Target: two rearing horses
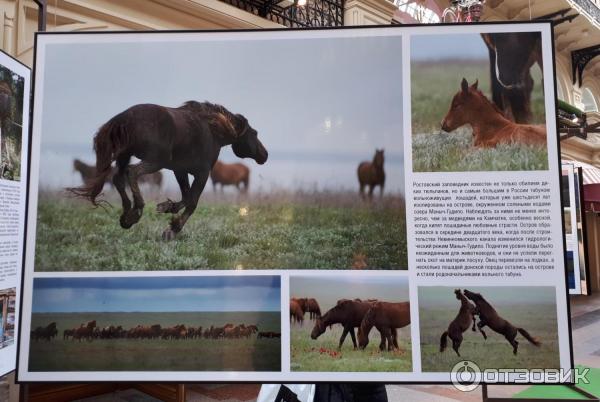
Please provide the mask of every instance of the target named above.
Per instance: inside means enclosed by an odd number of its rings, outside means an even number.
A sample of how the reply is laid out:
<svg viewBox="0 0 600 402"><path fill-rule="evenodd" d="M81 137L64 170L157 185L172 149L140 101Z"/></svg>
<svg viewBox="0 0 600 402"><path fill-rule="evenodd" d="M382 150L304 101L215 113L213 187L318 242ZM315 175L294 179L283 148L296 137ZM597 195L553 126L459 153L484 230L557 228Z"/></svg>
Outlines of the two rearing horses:
<svg viewBox="0 0 600 402"><path fill-rule="evenodd" d="M440 338L440 352L444 351L447 345L447 336L453 341L453 348L458 356L460 356L459 349L463 339L462 335L470 326L474 332L476 325L485 340L488 336L483 329L486 326L505 337L508 342L513 346L513 354L517 354L519 342L515 339L518 333L522 335L532 344L539 347L541 343L538 339L533 337L524 329L520 327L516 327L507 320L500 316L490 303L480 294L464 289L464 296L459 289L455 289L456 298L461 301L461 306L458 314ZM479 316L479 322L475 323L475 316Z"/></svg>
<svg viewBox="0 0 600 402"><path fill-rule="evenodd" d="M187 101L178 109L151 104L136 105L113 117L100 128L94 138L94 150L96 154L96 175L81 187L68 189L73 193L89 200L96 206L106 178L111 174L111 163L115 161L117 169L112 180L122 200L121 226L127 230L141 219L144 203L138 184L140 176L166 169L173 170L183 198L177 202L167 200L157 205L157 212L175 214L162 236L164 240L173 240L195 210L212 168L216 161L223 146L231 145L234 152L240 158L252 158L259 164L265 164L269 153L258 139L256 130L252 128L244 116L232 113L222 106L206 102ZM134 165L129 165L131 157L137 157L141 161ZM133 205L126 191L127 184L132 191ZM194 179L190 187L188 175L192 175ZM183 209L183 213L176 215Z"/></svg>

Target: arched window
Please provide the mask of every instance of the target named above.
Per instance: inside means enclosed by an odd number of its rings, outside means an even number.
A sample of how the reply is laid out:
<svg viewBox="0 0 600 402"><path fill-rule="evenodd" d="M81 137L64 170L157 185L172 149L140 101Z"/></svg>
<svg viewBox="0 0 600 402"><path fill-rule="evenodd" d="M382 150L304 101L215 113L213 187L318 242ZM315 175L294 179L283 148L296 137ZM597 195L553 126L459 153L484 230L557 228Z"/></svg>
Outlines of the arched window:
<svg viewBox="0 0 600 402"><path fill-rule="evenodd" d="M394 4L398 7L400 11L409 15L413 18L420 23L440 23L440 17L436 13L436 12L422 4L420 4L414 0L393 0Z"/></svg>
<svg viewBox="0 0 600 402"><path fill-rule="evenodd" d="M584 106L584 111L587 112L598 112L598 107L595 99L592 93L589 89L584 87L583 89L582 87L582 102Z"/></svg>

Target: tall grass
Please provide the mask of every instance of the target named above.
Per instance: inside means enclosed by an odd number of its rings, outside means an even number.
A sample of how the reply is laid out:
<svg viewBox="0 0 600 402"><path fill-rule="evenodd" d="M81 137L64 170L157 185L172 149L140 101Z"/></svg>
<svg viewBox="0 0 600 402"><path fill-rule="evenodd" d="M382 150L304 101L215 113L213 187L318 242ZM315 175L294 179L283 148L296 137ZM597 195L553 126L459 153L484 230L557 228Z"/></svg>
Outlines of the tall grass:
<svg viewBox="0 0 600 402"><path fill-rule="evenodd" d="M57 194L43 193L39 200L36 245L36 271L148 270L227 269L340 269L351 268L358 255L367 265L367 269L407 269L405 210L403 198L389 196L369 202L361 201L356 194L319 194L296 196L270 194L263 197L241 197L229 202L201 202L183 230L174 241L166 242L161 239L161 233L167 227L170 216L155 212L155 203L147 204L140 222L127 231L119 226L120 207L112 208L106 211L79 200L67 199Z"/></svg>
<svg viewBox="0 0 600 402"><path fill-rule="evenodd" d="M339 372L407 372L412 370L412 353L410 337L410 327L401 328L398 332L398 342L400 349L395 351L387 351L381 352L378 347L380 339L378 332L374 327L369 337L370 341L365 350L353 350L351 335L347 336L341 350L337 349L343 329L340 325L335 325L315 340L309 338L313 327L313 322L306 320L303 325L293 324L291 328L291 370L312 372L316 371Z"/></svg>

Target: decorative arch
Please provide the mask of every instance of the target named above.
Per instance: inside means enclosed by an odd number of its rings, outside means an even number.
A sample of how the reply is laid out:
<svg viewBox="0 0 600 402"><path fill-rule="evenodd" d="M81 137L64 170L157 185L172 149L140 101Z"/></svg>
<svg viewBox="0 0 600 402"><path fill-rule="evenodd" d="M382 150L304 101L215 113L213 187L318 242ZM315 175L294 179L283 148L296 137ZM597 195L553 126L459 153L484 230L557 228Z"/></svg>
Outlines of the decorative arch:
<svg viewBox="0 0 600 402"><path fill-rule="evenodd" d="M566 62L557 54L555 60L556 71L557 91L557 97L562 100L570 104L573 104L572 84L571 83L569 69ZM563 95L562 99L559 95Z"/></svg>

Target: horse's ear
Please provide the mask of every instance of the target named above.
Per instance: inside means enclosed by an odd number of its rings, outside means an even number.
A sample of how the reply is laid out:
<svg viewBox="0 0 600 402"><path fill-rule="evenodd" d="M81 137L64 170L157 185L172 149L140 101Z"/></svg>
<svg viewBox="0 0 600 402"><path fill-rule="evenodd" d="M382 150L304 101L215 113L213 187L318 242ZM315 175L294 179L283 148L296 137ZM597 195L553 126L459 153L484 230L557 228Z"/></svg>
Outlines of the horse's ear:
<svg viewBox="0 0 600 402"><path fill-rule="evenodd" d="M461 82L461 88L463 93L467 93L468 91L468 83L466 79L464 77Z"/></svg>
<svg viewBox="0 0 600 402"><path fill-rule="evenodd" d="M476 90L478 89L478 79L471 85L471 89Z"/></svg>

